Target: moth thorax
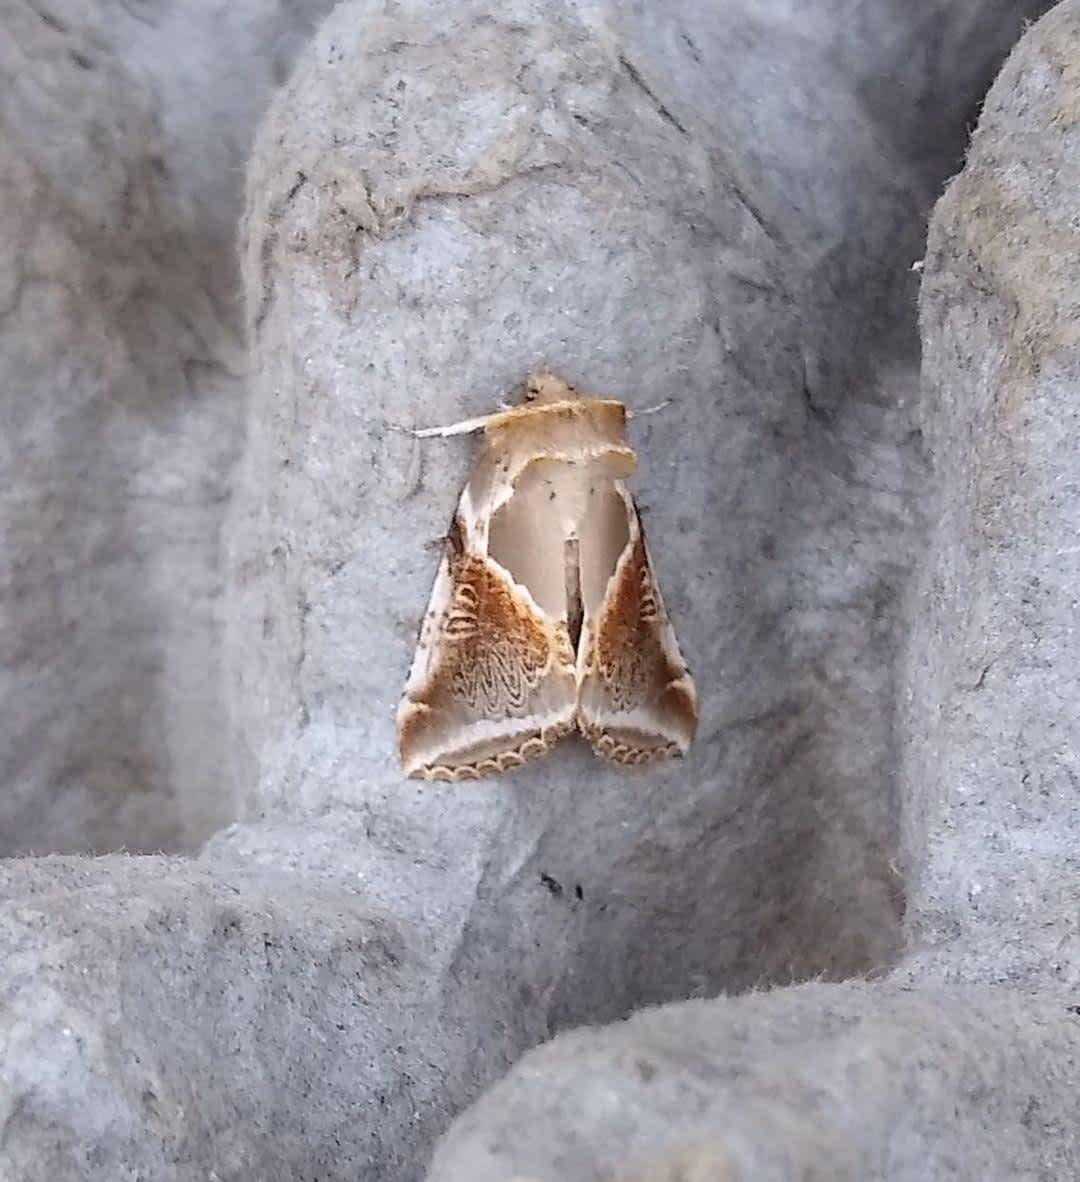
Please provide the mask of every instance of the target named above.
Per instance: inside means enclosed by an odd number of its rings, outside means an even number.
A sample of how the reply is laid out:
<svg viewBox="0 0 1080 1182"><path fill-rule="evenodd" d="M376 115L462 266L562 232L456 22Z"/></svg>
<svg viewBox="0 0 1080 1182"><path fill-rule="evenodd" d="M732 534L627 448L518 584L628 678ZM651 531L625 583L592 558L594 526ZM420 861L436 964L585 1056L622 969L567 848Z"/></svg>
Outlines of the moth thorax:
<svg viewBox="0 0 1080 1182"><path fill-rule="evenodd" d="M523 401L532 404L546 404L577 398L577 390L556 374L549 372L531 374L525 383Z"/></svg>

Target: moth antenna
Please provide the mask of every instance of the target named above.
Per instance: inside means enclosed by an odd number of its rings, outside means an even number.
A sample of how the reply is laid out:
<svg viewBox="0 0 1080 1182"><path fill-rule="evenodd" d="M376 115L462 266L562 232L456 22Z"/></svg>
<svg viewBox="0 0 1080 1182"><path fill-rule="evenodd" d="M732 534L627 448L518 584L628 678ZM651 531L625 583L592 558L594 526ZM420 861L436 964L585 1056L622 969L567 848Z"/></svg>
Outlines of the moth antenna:
<svg viewBox="0 0 1080 1182"><path fill-rule="evenodd" d="M494 419L498 417L498 414L490 414L448 425L414 429L405 429L415 438L447 437L468 434L482 429Z"/></svg>
<svg viewBox="0 0 1080 1182"><path fill-rule="evenodd" d="M627 409L627 419L644 417L655 414L661 411L671 404L672 400L669 398L653 406L639 410Z"/></svg>

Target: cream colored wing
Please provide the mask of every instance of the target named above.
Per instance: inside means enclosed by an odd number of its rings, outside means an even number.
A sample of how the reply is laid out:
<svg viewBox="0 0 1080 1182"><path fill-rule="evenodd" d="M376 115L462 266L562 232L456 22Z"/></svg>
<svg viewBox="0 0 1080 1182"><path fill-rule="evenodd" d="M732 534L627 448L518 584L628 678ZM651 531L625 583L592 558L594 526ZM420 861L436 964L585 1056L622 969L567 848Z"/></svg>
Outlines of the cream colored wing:
<svg viewBox="0 0 1080 1182"><path fill-rule="evenodd" d="M576 703L574 660L564 622L548 617L501 565L472 543L459 509L449 535L404 696L398 711L398 735L402 764L409 777L450 781L474 779L508 770L542 754L574 726Z"/></svg>
<svg viewBox="0 0 1080 1182"><path fill-rule="evenodd" d="M663 604L634 502L622 482L614 481L599 534L586 532L582 538L583 551L594 536L593 549L600 570L611 570L608 560L614 538L623 543L600 596L585 594L585 615L578 656L578 725L598 754L620 765L640 765L665 756L686 754L698 725L696 691ZM583 562L583 585L599 582Z"/></svg>

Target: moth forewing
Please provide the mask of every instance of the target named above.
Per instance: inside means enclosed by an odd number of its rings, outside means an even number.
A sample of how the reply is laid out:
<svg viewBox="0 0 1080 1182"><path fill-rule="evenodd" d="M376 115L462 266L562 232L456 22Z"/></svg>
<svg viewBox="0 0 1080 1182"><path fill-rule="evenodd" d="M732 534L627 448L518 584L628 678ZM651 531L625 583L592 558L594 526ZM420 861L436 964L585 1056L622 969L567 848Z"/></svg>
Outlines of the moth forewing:
<svg viewBox="0 0 1080 1182"><path fill-rule="evenodd" d="M546 751L558 738L573 727L576 709L576 683L568 644L555 625L523 597L505 571L482 555L469 550L453 551L453 539L447 546L451 588L444 610L436 612L430 652L413 664L418 676L411 678L398 713L398 733L403 765L408 775L441 780L471 779L509 769Z"/></svg>
<svg viewBox="0 0 1080 1182"><path fill-rule="evenodd" d="M598 753L620 764L635 764L686 751L696 726L696 696L656 586L636 509L622 481L633 473L637 460L625 437L626 408L613 400L580 397L556 374L531 375L524 405L454 426L463 430L484 429L485 443L459 501L398 715L399 745L406 774L428 779L463 780L505 771L549 750L561 736L578 725ZM431 430L426 434L455 434L455 427Z"/></svg>
<svg viewBox="0 0 1080 1182"><path fill-rule="evenodd" d="M636 507L626 486L616 481L616 491L624 512L625 539L597 609L589 613L578 654L578 724L598 754L622 765L644 764L667 755L684 755L694 737L697 718L696 692L682 657L659 590Z"/></svg>

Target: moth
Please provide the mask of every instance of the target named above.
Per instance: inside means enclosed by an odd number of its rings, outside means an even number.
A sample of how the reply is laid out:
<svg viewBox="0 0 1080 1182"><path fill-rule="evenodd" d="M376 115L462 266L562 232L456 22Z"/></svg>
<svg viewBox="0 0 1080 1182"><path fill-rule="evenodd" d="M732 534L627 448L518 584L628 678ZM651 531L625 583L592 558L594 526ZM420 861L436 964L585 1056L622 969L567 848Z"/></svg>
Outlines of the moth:
<svg viewBox="0 0 1080 1182"><path fill-rule="evenodd" d="M688 751L697 725L697 693L660 595L635 502L625 484L638 463L626 437L627 409L620 401L583 395L554 373L535 373L527 379L521 404L447 427L414 432L423 438L483 431L483 445L454 513L396 720L401 760L407 776L438 781L471 780L509 770L549 751L561 737L578 728L599 755L619 765L639 765Z"/></svg>

